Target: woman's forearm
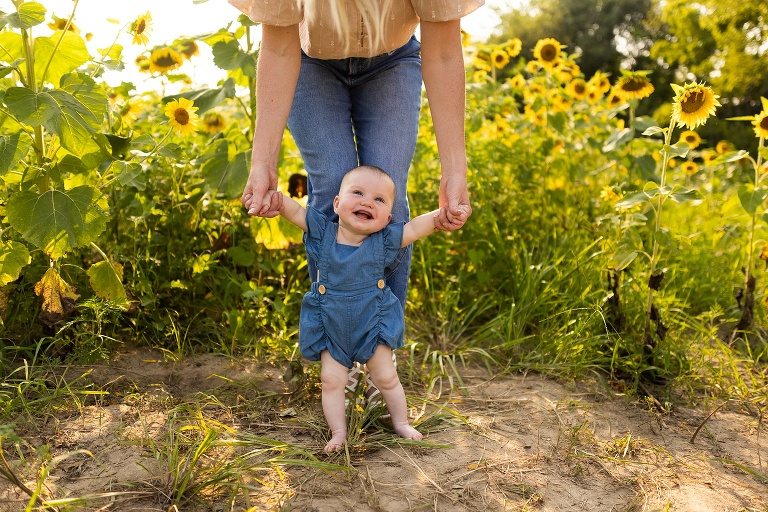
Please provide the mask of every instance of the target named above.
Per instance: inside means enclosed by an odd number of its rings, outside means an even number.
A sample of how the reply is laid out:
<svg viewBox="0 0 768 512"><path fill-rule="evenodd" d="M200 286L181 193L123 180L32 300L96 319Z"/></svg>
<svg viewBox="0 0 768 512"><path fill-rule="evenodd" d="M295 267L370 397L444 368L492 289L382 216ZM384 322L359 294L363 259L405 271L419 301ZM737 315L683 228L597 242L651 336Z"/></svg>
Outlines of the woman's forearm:
<svg viewBox="0 0 768 512"><path fill-rule="evenodd" d="M421 22L422 56L422 73L429 102L443 175L466 175L465 124L465 73L459 20L434 23Z"/></svg>
<svg viewBox="0 0 768 512"><path fill-rule="evenodd" d="M252 161L266 167L270 171L276 169L283 135L291 107L300 69L301 53L298 26L280 27L262 25L262 39L257 66L256 103L256 126L254 136Z"/></svg>

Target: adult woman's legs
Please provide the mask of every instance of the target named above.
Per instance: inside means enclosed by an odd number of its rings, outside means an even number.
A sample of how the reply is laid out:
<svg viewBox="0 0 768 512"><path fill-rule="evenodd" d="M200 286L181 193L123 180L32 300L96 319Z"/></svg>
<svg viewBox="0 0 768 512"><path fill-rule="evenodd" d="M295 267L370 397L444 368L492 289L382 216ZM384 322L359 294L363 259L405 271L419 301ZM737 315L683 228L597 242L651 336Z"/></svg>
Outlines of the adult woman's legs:
<svg viewBox="0 0 768 512"><path fill-rule="evenodd" d="M415 148L421 98L421 73L418 41L413 40L394 52L369 59L356 58L337 60L321 60L304 57L288 125L302 155L309 178L309 204L333 218L332 203L344 174L356 165L376 165L389 173L396 185L397 196L392 221L403 222L409 219L407 192L408 172ZM410 263L410 249L403 256L403 261L386 280L404 308ZM311 278L315 279L314 262L309 262Z"/></svg>

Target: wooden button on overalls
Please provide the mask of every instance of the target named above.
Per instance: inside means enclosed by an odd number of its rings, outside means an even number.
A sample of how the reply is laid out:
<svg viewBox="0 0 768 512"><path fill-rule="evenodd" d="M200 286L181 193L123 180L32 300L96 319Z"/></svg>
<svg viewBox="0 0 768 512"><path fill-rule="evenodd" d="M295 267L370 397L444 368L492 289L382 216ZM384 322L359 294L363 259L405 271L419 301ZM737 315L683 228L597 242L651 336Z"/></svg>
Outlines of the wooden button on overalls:
<svg viewBox="0 0 768 512"><path fill-rule="evenodd" d="M383 279L379 279L377 285L379 289L383 289L385 286L385 281Z"/></svg>
<svg viewBox="0 0 768 512"><path fill-rule="evenodd" d="M325 294L326 292L326 287L323 285L319 285L318 290L319 293L321 294Z"/></svg>

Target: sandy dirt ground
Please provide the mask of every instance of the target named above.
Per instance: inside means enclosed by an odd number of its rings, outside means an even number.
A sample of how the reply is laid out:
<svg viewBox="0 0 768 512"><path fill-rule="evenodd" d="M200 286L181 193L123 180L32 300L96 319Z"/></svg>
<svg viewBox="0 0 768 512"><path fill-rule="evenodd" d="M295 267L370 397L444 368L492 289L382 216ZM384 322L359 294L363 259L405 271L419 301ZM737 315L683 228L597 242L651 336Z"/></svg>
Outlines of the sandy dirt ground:
<svg viewBox="0 0 768 512"><path fill-rule="evenodd" d="M526 511L768 511L768 441L755 413L735 402L727 403L708 416L722 401L711 401L696 407L676 405L662 411L647 400L632 399L589 383L560 382L537 375L491 376L483 368L466 368L463 373L464 391L450 390L424 397L424 390L408 389L409 399L419 407L427 397L428 407L416 410L417 424L426 434L423 446L401 445L394 434L383 429L368 429L347 452L330 456L322 454L326 430L315 388L291 393L282 378L286 369L213 355L191 356L175 363L148 349L125 349L108 365L67 368L67 376L109 395L76 395L65 409L52 408L32 431L23 420L14 427L25 443L3 445L7 460L32 490L41 471L34 449L47 444L53 456L64 455L50 470L41 491L48 498L94 497L85 503L66 510L163 511L295 510L300 511ZM216 427L221 439L270 439L307 451L324 463L352 466L350 471L334 471L277 462L273 453L238 476L237 499L211 495L174 507L167 497L169 462L181 436L188 433L177 413L182 409ZM23 512L29 500L19 489L0 478L0 511ZM218 461L243 453L242 449L210 449L198 462L197 479Z"/></svg>

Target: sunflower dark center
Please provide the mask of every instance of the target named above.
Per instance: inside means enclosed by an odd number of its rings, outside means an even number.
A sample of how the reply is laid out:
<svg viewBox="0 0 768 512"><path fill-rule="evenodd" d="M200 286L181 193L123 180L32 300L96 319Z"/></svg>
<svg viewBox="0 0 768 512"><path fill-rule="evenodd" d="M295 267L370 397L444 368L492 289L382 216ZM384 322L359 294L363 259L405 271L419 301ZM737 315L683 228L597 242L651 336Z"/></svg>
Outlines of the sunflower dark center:
<svg viewBox="0 0 768 512"><path fill-rule="evenodd" d="M140 35L141 34L145 31L146 27L146 20L142 19L139 23L136 29L136 34Z"/></svg>
<svg viewBox="0 0 768 512"><path fill-rule="evenodd" d="M190 119L189 112L184 108L177 108L174 112L174 118L177 123L183 126L187 125Z"/></svg>
<svg viewBox="0 0 768 512"><path fill-rule="evenodd" d="M696 137L692 135L687 135L685 139L686 142L696 142Z"/></svg>
<svg viewBox="0 0 768 512"><path fill-rule="evenodd" d="M631 92L640 91L646 86L647 82L644 78L632 77L622 83L621 87L624 91Z"/></svg>
<svg viewBox="0 0 768 512"><path fill-rule="evenodd" d="M691 91L681 102L681 110L688 114L695 113L700 110L704 103L706 99L706 93L703 91Z"/></svg>
<svg viewBox="0 0 768 512"><path fill-rule="evenodd" d="M174 66L178 64L177 60L171 55L168 54L163 56L156 58L154 62L156 66L165 68Z"/></svg>
<svg viewBox="0 0 768 512"><path fill-rule="evenodd" d="M574 85L574 91L578 94L584 94L586 90L586 89L585 85L581 83L578 83Z"/></svg>
<svg viewBox="0 0 768 512"><path fill-rule="evenodd" d="M552 61L556 59L558 52L556 46L551 44L547 44L542 47L540 53L542 60L547 61Z"/></svg>
<svg viewBox="0 0 768 512"><path fill-rule="evenodd" d="M764 116L759 125L759 127L763 130L768 130L768 116Z"/></svg>

